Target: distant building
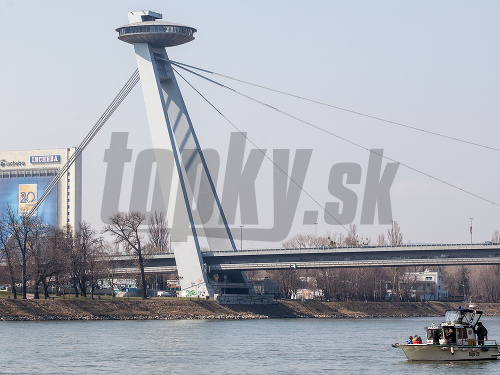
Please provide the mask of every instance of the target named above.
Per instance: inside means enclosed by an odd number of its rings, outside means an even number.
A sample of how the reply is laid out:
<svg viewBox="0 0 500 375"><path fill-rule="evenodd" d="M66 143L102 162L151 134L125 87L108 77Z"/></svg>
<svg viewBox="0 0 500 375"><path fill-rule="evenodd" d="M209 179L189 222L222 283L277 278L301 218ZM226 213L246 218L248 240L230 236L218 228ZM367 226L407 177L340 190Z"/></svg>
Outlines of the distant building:
<svg viewBox="0 0 500 375"><path fill-rule="evenodd" d="M404 283L406 283L410 290L412 297L422 300L437 300L446 299L448 296L448 291L442 289L442 279L440 271L432 271L427 270L420 272L406 272L403 277Z"/></svg>
<svg viewBox="0 0 500 375"><path fill-rule="evenodd" d="M255 293L255 294L272 295L278 295L280 291L278 285L273 280L268 278L268 277L263 278L265 279L259 280L253 280L248 282L253 286L253 289Z"/></svg>
<svg viewBox="0 0 500 375"><path fill-rule="evenodd" d="M322 299L324 296L322 291L312 286L316 286L316 279L312 277L306 276L308 277L299 277L303 288L298 288L296 293L292 295L292 299L311 300L318 299Z"/></svg>
<svg viewBox="0 0 500 375"><path fill-rule="evenodd" d="M0 151L0 215L4 214L9 207L19 215L27 214L36 203L38 199L61 169L76 150L75 148L60 148L56 149L14 151ZM37 210L35 214L43 223L62 228L69 225L75 230L81 221L82 209L82 165L81 158L79 156Z"/></svg>

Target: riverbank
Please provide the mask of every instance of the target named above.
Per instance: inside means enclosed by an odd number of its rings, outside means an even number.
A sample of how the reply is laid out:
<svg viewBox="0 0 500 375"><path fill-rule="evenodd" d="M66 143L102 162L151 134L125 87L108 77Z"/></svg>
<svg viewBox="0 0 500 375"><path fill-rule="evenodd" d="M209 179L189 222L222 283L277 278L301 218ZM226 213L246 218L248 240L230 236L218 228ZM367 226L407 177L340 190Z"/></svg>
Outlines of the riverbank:
<svg viewBox="0 0 500 375"><path fill-rule="evenodd" d="M175 298L153 300L128 300L124 299L102 300L77 299L35 300L18 300L8 299L0 300L0 320L7 321L85 320L142 320L165 319L256 319L279 318L357 318L443 316L445 310L459 307L457 303L431 302L355 302L281 301L272 305L242 305L222 306L213 301ZM500 303L477 304L477 309L484 311L485 315L494 316L500 316Z"/></svg>

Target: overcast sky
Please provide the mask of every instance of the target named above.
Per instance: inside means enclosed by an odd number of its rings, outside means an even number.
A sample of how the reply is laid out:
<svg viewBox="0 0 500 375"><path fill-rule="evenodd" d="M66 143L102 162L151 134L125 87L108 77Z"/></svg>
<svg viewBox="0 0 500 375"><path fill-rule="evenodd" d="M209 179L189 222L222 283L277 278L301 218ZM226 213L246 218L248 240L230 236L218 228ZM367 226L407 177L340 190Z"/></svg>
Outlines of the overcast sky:
<svg viewBox="0 0 500 375"><path fill-rule="evenodd" d="M127 24L128 10L149 9L163 13L164 19L197 28L194 42L168 50L171 59L298 95L468 141L498 147L499 132L500 67L499 2L433 1L248 1L104 1L88 0L84 2L0 0L1 27L0 112L1 129L0 150L19 150L77 146L136 68L133 47L118 40L115 28ZM500 204L500 153L286 97L216 78L287 112L370 149L382 149L387 156L492 201ZM331 167L339 163L358 163L362 169L361 183L350 186L358 198L354 223L360 222L369 152L191 76L185 76L259 147L267 149L269 157L274 149L313 150L303 189L321 204L340 201L327 191ZM472 216L475 242L489 240L496 229L500 229L500 207L467 194L400 165L391 189L392 216L402 227L405 242L470 242L469 225ZM139 152L152 147L141 89L137 86L83 154L83 218L99 229L103 224L100 217L106 168L104 153L114 132L128 132L133 155L120 196L120 209L127 211L135 158ZM232 127L179 79L186 103L202 147L218 150L223 171ZM327 224L319 206L303 193L289 234L345 231L340 226ZM246 228L272 228L272 164L265 160L257 181L259 225L244 224ZM376 215L374 225L361 225L358 230L376 240L378 234L388 230L391 225L380 225ZM318 225L303 225L305 211L319 211ZM280 245L244 240L244 248ZM218 185L221 194L224 172L220 173Z"/></svg>

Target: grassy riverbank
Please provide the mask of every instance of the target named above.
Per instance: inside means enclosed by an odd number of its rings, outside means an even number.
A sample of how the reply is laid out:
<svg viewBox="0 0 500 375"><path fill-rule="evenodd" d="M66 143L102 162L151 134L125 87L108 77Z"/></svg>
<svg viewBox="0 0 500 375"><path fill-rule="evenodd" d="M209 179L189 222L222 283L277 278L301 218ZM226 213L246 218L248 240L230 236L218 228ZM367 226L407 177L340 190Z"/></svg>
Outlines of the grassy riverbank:
<svg viewBox="0 0 500 375"><path fill-rule="evenodd" d="M25 300L0 299L0 320L99 320L103 319L116 320L179 319L250 319L273 318L357 318L392 317L443 316L445 310L458 307L457 303L429 302L353 302L281 301L273 305L258 305L250 306L244 305L222 306L213 301L176 298L166 298L149 300L131 299L93 300L81 299ZM500 303L477 304L477 309L485 311L485 315L500 316Z"/></svg>

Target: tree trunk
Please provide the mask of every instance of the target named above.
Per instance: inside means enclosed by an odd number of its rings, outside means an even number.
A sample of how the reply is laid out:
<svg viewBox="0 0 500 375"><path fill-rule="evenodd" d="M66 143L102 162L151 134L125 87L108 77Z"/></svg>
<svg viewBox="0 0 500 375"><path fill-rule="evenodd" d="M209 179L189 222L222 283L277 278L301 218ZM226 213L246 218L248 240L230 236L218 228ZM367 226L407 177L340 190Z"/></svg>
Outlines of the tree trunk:
<svg viewBox="0 0 500 375"><path fill-rule="evenodd" d="M22 299L26 299L27 298L26 293L27 275L26 274L26 257L24 253L22 256Z"/></svg>
<svg viewBox="0 0 500 375"><path fill-rule="evenodd" d="M92 274L90 282L91 294L91 298L93 301L94 297L94 279L93 274Z"/></svg>
<svg viewBox="0 0 500 375"><path fill-rule="evenodd" d="M13 283L12 286L13 299L17 299L17 291L15 285L15 283Z"/></svg>
<svg viewBox="0 0 500 375"><path fill-rule="evenodd" d="M13 299L17 299L16 281L14 276L14 272L9 258L8 257L9 266L9 270L11 278L12 291L13 295Z"/></svg>
<svg viewBox="0 0 500 375"><path fill-rule="evenodd" d="M39 299L39 292L38 288L39 290L40 279L38 279L35 281L34 288L34 299Z"/></svg>
<svg viewBox="0 0 500 375"><path fill-rule="evenodd" d="M15 274L13 264L10 253L9 254L10 250L6 249L5 250L6 258L10 276L11 282L12 287L13 299L17 299L17 295L16 284Z"/></svg>
<svg viewBox="0 0 500 375"><path fill-rule="evenodd" d="M79 296L78 288L78 284L76 280L77 279L73 280L74 290L75 297L78 298Z"/></svg>
<svg viewBox="0 0 500 375"><path fill-rule="evenodd" d="M47 280L44 278L42 281L43 288L44 292L44 299L45 299L49 298L48 285Z"/></svg>
<svg viewBox="0 0 500 375"><path fill-rule="evenodd" d="M81 296L86 298L87 297L86 288L86 279L83 275L79 281L80 289Z"/></svg>
<svg viewBox="0 0 500 375"><path fill-rule="evenodd" d="M141 252L138 252L139 264L141 274L142 286L142 299L146 299L147 298L146 291L146 280L144 268L144 264Z"/></svg>

